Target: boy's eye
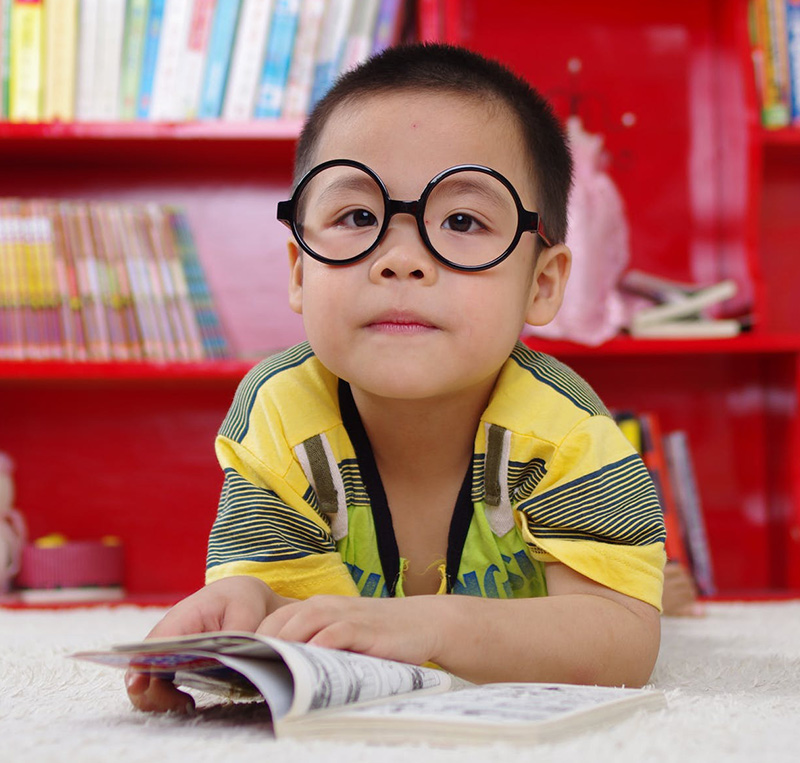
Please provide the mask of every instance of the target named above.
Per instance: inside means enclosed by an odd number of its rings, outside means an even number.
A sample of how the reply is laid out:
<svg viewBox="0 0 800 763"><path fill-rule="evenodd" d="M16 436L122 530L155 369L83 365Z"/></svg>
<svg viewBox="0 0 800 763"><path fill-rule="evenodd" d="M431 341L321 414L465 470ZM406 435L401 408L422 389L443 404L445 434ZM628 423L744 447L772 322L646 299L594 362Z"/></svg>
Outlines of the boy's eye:
<svg viewBox="0 0 800 763"><path fill-rule="evenodd" d="M365 209L356 209L341 216L337 221L338 225L349 227L371 227L377 225L377 218L373 213Z"/></svg>
<svg viewBox="0 0 800 763"><path fill-rule="evenodd" d="M443 223L443 227L450 230L461 233L473 232L484 227L471 215L464 213L454 213L447 217Z"/></svg>

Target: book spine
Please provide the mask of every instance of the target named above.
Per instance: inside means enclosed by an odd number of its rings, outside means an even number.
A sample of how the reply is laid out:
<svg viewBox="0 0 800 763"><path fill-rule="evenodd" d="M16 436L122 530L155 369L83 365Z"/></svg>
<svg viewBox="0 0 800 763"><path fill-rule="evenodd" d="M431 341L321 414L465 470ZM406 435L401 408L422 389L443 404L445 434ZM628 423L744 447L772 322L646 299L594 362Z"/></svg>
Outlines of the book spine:
<svg viewBox="0 0 800 763"><path fill-rule="evenodd" d="M17 218L17 200L0 200L0 255L4 263L2 271L5 294L6 321L4 346L2 354L4 358L18 360L24 358L23 295L21 264L21 256L19 250Z"/></svg>
<svg viewBox="0 0 800 763"><path fill-rule="evenodd" d="M176 211L169 216L186 281L190 299L202 342L204 358L224 358L230 356L229 347L211 297L194 244L188 222L184 213Z"/></svg>
<svg viewBox="0 0 800 763"><path fill-rule="evenodd" d="M90 353L90 342L89 338L90 324L90 310L84 303L85 294L81 283L79 270L80 264L79 241L75 208L75 202L59 202L57 206L56 216L57 224L56 229L61 235L63 243L63 250L69 292L70 310L75 341L75 355L77 360L88 360Z"/></svg>
<svg viewBox="0 0 800 763"><path fill-rule="evenodd" d="M197 115L208 45L216 0L194 0L186 49L183 60L183 86L180 92L180 112L184 120L193 120Z"/></svg>
<svg viewBox="0 0 800 763"><path fill-rule="evenodd" d="M75 111L76 67L78 23L78 0L47 0L45 7L45 69L42 117L45 122L57 120L68 122L73 120Z"/></svg>
<svg viewBox="0 0 800 763"><path fill-rule="evenodd" d="M307 115L313 82L315 59L314 55L318 46L325 8L325 0L303 0L298 23L297 35L288 76L281 117L288 119L299 119Z"/></svg>
<svg viewBox="0 0 800 763"><path fill-rule="evenodd" d="M119 111L121 119L127 121L135 120L137 112L137 101L140 83L148 17L148 0L128 0L126 8L120 82L120 102Z"/></svg>
<svg viewBox="0 0 800 763"><path fill-rule="evenodd" d="M99 44L99 6L100 0L80 0L78 16L77 74L76 78L75 117L77 121L90 121L95 118L95 102L97 53Z"/></svg>
<svg viewBox="0 0 800 763"><path fill-rule="evenodd" d="M39 0L13 0L11 11L10 25L11 39L9 118L11 122L36 122L41 118L42 74L43 3Z"/></svg>
<svg viewBox="0 0 800 763"><path fill-rule="evenodd" d="M368 57L371 52L379 8L380 0L365 0L356 4L352 16L339 69L339 74L354 68Z"/></svg>
<svg viewBox="0 0 800 763"><path fill-rule="evenodd" d="M257 89L266 49L268 35L271 24L273 4L271 0L243 0L234 46L222 114L225 121L240 122L249 120L253 116Z"/></svg>
<svg viewBox="0 0 800 763"><path fill-rule="evenodd" d="M789 119L789 113L787 95L785 91L785 74L782 70L782 56L779 47L783 42L779 33L780 18L776 13L778 1L782 4L785 0L755 0L756 25L760 46L763 53L764 79L763 83L762 122L765 127L776 128L787 126Z"/></svg>
<svg viewBox="0 0 800 763"><path fill-rule="evenodd" d="M11 0L0 0L0 119L6 120L9 115L10 57L10 26Z"/></svg>
<svg viewBox="0 0 800 763"><path fill-rule="evenodd" d="M125 0L103 0L100 6L99 26L98 30L97 69L95 81L96 112L98 120L107 122L119 120L121 64L125 16Z"/></svg>
<svg viewBox="0 0 800 763"><path fill-rule="evenodd" d="M642 433L642 457L654 483L662 509L666 533L665 550L669 560L679 562L689 571L690 565L677 506L669 476L660 424L656 415L651 413L644 413L639 416Z"/></svg>
<svg viewBox="0 0 800 763"><path fill-rule="evenodd" d="M404 9L402 0L382 0L380 6L375 32L372 51L375 55L398 42Z"/></svg>
<svg viewBox="0 0 800 763"><path fill-rule="evenodd" d="M702 595L713 595L716 591L712 561L696 477L686 431L679 430L664 435L664 446L667 464L679 512L685 532L693 577Z"/></svg>
<svg viewBox="0 0 800 763"><path fill-rule="evenodd" d="M329 0L326 9L316 58L310 105L312 108L325 94L332 84L338 72L343 48L349 26L349 21L353 11L354 0Z"/></svg>
<svg viewBox="0 0 800 763"><path fill-rule="evenodd" d="M46 338L44 316L42 305L42 288L40 266L33 228L31 221L30 201L24 200L19 202L16 220L17 229L16 238L19 243L21 258L20 271L23 281L23 297L25 338L25 357L36 360L46 359Z"/></svg>
<svg viewBox="0 0 800 763"><path fill-rule="evenodd" d="M38 274L40 322L42 334L42 357L46 359L60 359L65 357L65 330L61 320L61 303L57 280L55 258L53 232L47 203L41 200L30 200L28 221L31 244L34 248Z"/></svg>
<svg viewBox="0 0 800 763"><path fill-rule="evenodd" d="M787 47L789 66L789 86L791 102L790 115L791 122L795 125L800 125L800 0L786 0Z"/></svg>
<svg viewBox="0 0 800 763"><path fill-rule="evenodd" d="M132 294L139 336L141 337L141 353L143 358L149 360L164 360L165 355L161 342L148 276L146 258L144 251L145 242L141 239L139 219L143 213L138 206L126 205L121 210L121 219L126 250L125 262Z"/></svg>
<svg viewBox="0 0 800 763"><path fill-rule="evenodd" d="M191 20L192 0L167 0L163 18L161 36L154 77L153 91L149 119L156 121L175 121L179 119L182 102L178 94L184 83L181 79L183 63L183 56L186 50Z"/></svg>
<svg viewBox="0 0 800 763"><path fill-rule="evenodd" d="M224 99L232 50L240 8L240 0L218 0L213 19L208 46L208 51L198 110L198 119L215 119L220 116Z"/></svg>
<svg viewBox="0 0 800 763"><path fill-rule="evenodd" d="M80 312L80 299L75 281L74 266L64 224L62 204L53 203L49 211L53 233L56 276L60 293L61 319L63 329L65 357L70 361L85 360L86 356Z"/></svg>
<svg viewBox="0 0 800 763"><path fill-rule="evenodd" d="M128 343L125 328L124 315L122 309L122 298L114 261L113 244L107 233L108 204L93 203L89 209L89 219L94 248L97 256L98 266L98 276L105 323L108 331L111 360L122 361L129 359Z"/></svg>
<svg viewBox="0 0 800 763"><path fill-rule="evenodd" d="M264 61L259 84L254 114L256 118L275 118L280 116L297 29L300 0L276 0Z"/></svg>
<svg viewBox="0 0 800 763"><path fill-rule="evenodd" d="M165 8L165 0L150 0L147 22L137 98L136 117L143 120L148 119L152 101L153 87L159 48L161 40L161 31Z"/></svg>

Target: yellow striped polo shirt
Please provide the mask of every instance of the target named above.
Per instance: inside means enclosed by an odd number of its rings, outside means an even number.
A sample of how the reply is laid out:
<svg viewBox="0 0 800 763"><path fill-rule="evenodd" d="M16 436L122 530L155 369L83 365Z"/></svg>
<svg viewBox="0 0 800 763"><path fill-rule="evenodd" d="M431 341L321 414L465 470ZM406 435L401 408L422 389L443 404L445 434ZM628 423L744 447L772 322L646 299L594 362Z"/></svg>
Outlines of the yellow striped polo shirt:
<svg viewBox="0 0 800 763"><path fill-rule="evenodd" d="M530 350L520 342L504 365L475 436L473 456L453 511L440 592L504 598L546 595L544 564L559 561L600 584L660 608L665 534L661 509L646 467L593 391L577 374L550 356ZM216 452L224 473L224 483L208 549L206 582L241 573L257 576L282 595L303 599L320 593L371 596L402 595L404 561L399 558L388 506L370 446L349 388L322 365L306 342L259 363L242 381L216 440Z"/></svg>

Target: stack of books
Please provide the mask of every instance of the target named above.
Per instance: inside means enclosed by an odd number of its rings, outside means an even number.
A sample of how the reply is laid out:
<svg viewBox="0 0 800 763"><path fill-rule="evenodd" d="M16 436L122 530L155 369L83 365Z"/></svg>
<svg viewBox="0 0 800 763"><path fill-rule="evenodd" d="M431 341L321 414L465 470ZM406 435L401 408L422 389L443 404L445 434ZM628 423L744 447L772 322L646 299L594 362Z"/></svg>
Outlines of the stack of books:
<svg viewBox="0 0 800 763"><path fill-rule="evenodd" d="M398 39L404 18L405 0L18 0L0 0L0 118L15 122L150 120L176 122L199 119L249 120L267 118L300 119L327 90L337 76Z"/></svg>
<svg viewBox="0 0 800 763"><path fill-rule="evenodd" d="M765 128L782 128L791 124L800 125L800 0L750 0L749 13L749 25L752 57L761 110L761 121Z"/></svg>
<svg viewBox="0 0 800 763"><path fill-rule="evenodd" d="M154 204L7 199L0 199L0 360L141 361L193 361L230 357L230 352L200 264L186 216L180 209Z"/></svg>
<svg viewBox="0 0 800 763"><path fill-rule="evenodd" d="M624 292L647 300L651 303L634 312L627 329L631 336L639 338L690 339L713 338L725 338L738 335L750 320L745 317L733 318L722 318L709 315L709 309L716 307L735 296L738 290L736 282L729 278L709 285L678 282L637 270L629 270L620 279L619 287Z"/></svg>

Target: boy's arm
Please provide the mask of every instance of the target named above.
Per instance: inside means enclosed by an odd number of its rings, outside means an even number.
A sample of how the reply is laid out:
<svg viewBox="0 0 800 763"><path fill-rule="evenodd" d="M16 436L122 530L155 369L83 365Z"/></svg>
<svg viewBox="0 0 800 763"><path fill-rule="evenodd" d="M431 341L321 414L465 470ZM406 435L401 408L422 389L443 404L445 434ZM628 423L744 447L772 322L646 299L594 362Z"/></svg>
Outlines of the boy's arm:
<svg viewBox="0 0 800 763"><path fill-rule="evenodd" d="M455 595L410 597L403 599L356 599L322 596L284 607L265 619L258 631L265 634L415 663L432 662L473 682L513 681L536 681L637 686L647 682L654 665L660 642L660 618L657 608L602 586L555 562L547 567L548 596L534 599L502 600Z"/></svg>

